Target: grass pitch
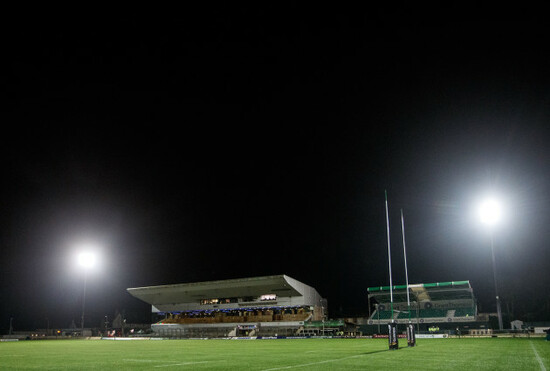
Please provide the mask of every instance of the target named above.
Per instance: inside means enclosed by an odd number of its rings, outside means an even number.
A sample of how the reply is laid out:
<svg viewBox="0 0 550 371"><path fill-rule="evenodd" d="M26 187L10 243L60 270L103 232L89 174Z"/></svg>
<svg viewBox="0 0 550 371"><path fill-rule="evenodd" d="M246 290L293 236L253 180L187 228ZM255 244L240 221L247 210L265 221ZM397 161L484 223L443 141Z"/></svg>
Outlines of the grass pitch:
<svg viewBox="0 0 550 371"><path fill-rule="evenodd" d="M360 370L385 370L389 369L406 370L550 370L550 343L541 338L523 339L499 338L479 339L419 339L417 348L407 348L404 340L400 340L401 350L388 351L387 339L310 339L276 340L161 340L155 341L57 340L6 342L0 343L0 369L48 369L52 370L97 369L159 370L166 369L213 370Z"/></svg>

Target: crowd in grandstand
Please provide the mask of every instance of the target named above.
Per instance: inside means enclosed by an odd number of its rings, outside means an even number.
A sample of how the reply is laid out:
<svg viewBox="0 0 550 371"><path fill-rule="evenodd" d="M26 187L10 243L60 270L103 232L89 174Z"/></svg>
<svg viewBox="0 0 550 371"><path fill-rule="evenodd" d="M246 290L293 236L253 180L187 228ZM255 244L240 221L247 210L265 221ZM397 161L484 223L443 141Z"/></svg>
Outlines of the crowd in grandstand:
<svg viewBox="0 0 550 371"><path fill-rule="evenodd" d="M200 310L166 313L166 318L161 321L163 323L205 323L228 322L264 322L287 321L302 321L307 319L311 314L309 306L293 306L291 307L262 307L244 308L222 309Z"/></svg>

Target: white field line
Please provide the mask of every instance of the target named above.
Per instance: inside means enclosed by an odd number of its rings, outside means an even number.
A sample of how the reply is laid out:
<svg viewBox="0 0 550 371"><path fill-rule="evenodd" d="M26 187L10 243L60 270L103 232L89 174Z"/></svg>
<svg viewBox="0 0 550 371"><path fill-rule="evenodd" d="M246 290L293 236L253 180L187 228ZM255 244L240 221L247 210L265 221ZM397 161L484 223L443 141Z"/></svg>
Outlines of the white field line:
<svg viewBox="0 0 550 371"><path fill-rule="evenodd" d="M156 360L138 359L123 359L123 361L128 362L129 362L154 363L154 362L161 363L172 362L177 363L178 361Z"/></svg>
<svg viewBox="0 0 550 371"><path fill-rule="evenodd" d="M157 368L164 367L168 367L179 366L190 365L208 363L212 361L199 361L197 362L191 362L175 363L171 364L161 365L153 366Z"/></svg>
<svg viewBox="0 0 550 371"><path fill-rule="evenodd" d="M531 340L530 343L530 344L534 353L535 353L536 358L540 366L541 371L546 371L546 367L545 367L543 362L538 353L536 350L535 346L533 344Z"/></svg>
<svg viewBox="0 0 550 371"><path fill-rule="evenodd" d="M340 358L327 360L322 361L296 365L273 368L272 368L261 370L264 371L270 371L288 369L295 368L304 367L321 364L335 362L347 359L358 358L363 356L366 354L360 354L362 355L357 355Z"/></svg>

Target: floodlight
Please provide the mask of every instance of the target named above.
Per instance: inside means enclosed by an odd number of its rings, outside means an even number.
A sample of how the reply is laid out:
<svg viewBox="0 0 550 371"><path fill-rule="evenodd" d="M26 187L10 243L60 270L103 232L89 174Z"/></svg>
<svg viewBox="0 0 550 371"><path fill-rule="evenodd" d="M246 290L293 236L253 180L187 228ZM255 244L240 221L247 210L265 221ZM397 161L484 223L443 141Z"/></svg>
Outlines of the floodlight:
<svg viewBox="0 0 550 371"><path fill-rule="evenodd" d="M96 261L96 255L91 252L81 252L78 257L78 261L79 265L86 269L90 269L91 268L95 265Z"/></svg>
<svg viewBox="0 0 550 371"><path fill-rule="evenodd" d="M494 199L488 199L481 204L479 210L479 214L481 222L488 225L494 225L500 221L501 215L501 208L499 203Z"/></svg>

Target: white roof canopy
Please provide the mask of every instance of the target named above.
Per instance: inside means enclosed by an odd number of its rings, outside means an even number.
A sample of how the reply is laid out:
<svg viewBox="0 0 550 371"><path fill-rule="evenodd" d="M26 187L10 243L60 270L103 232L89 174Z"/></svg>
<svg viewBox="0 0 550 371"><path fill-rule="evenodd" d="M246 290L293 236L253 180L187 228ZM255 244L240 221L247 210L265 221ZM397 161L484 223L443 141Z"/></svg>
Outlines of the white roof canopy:
<svg viewBox="0 0 550 371"><path fill-rule="evenodd" d="M282 297L304 296L306 289L314 289L291 278L285 275L259 277L190 283L134 288L128 288L127 291L133 296L154 306L162 306L163 304L196 303L202 299L221 298L229 298L258 297L265 294L275 294Z"/></svg>

